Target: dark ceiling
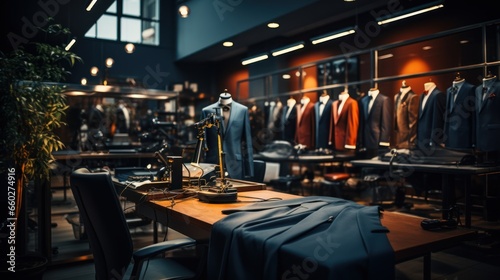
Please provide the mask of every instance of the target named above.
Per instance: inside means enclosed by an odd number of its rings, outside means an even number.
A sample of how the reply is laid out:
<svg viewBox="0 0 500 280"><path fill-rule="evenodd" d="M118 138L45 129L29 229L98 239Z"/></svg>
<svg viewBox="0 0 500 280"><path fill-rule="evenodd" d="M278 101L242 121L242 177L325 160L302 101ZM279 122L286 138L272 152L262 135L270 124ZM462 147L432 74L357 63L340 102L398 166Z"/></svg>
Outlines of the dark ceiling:
<svg viewBox="0 0 500 280"><path fill-rule="evenodd" d="M61 0L46 1L32 0L17 0L15 1L2 1L1 5L2 20L1 47L2 51L7 51L15 48L21 44L31 41L39 40L42 32L38 32L37 27L44 28L47 24L45 20L49 17L54 18L54 22L58 23L65 27L69 28L72 34L77 37L82 37L103 13L115 0L101 0L97 1L93 9L88 13L85 9L89 1Z"/></svg>
<svg viewBox="0 0 500 280"><path fill-rule="evenodd" d="M392 1L382 0L358 0L354 2L345 2L341 0L319 0L299 10L276 19L282 26L276 30L269 30L264 23L260 26L250 30L246 30L230 39L238 43L236 47L229 49L217 44L204 49L182 60L188 62L201 62L218 61L247 53L250 46L254 49L266 48L273 44L284 44L288 41L307 36L319 35L342 27L346 24L355 25L359 19L368 15L369 11L384 9ZM91 12L84 11L88 1L55 0L51 1L27 0L20 0L16 1L2 1L2 19L4 28L2 32L2 51L11 49L19 44L33 39L37 35L36 26L42 25L41 20L49 15L54 17L58 23L70 28L71 32L78 37L82 37L86 32L114 0L99 0ZM399 0L400 6L406 7L433 1ZM41 2L56 3L41 7Z"/></svg>

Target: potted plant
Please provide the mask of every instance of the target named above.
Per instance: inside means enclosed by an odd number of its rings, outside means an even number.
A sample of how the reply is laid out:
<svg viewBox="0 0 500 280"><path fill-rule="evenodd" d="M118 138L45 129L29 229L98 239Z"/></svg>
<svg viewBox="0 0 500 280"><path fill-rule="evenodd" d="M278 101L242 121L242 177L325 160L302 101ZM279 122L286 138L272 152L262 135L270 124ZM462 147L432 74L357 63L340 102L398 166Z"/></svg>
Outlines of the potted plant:
<svg viewBox="0 0 500 280"><path fill-rule="evenodd" d="M66 101L59 84L69 73L67 68L73 66L80 58L56 43L57 38L63 36L67 38L69 30L57 24L50 22L46 29L41 29L45 37L45 41L29 43L13 51L9 54L0 53L0 115L1 129L0 146L1 184L6 186L2 190L2 209L0 213L0 247L2 264L0 271L19 272L22 257L28 255L26 246L27 240L24 220L26 208L24 204L26 186L30 181L36 187L47 183L50 178L50 165L53 160L52 152L62 148L63 144L54 130L64 124L62 120L67 108Z"/></svg>

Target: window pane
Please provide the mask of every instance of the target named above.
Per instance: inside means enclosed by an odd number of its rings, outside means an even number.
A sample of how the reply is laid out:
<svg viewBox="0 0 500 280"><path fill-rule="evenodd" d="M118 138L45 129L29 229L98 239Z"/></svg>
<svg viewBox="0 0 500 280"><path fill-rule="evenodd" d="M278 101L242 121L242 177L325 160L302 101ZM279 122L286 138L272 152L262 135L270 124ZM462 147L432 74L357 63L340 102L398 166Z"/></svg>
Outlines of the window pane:
<svg viewBox="0 0 500 280"><path fill-rule="evenodd" d="M116 14L117 12L117 8L116 1L114 1L107 10L106 12L108 13L112 13Z"/></svg>
<svg viewBox="0 0 500 280"><path fill-rule="evenodd" d="M465 65L476 64L482 62L481 38L481 29L478 28L446 36L380 51L378 56L379 62L379 77L393 76L407 74L411 74L449 68L458 67Z"/></svg>
<svg viewBox="0 0 500 280"><path fill-rule="evenodd" d="M121 41L140 43L141 41L141 21L138 19L129 18L123 17L121 20Z"/></svg>
<svg viewBox="0 0 500 280"><path fill-rule="evenodd" d="M140 16L140 0L123 0L123 14L136 16Z"/></svg>
<svg viewBox="0 0 500 280"><path fill-rule="evenodd" d="M94 24L87 32L85 35L85 37L94 38L96 37L96 24Z"/></svg>
<svg viewBox="0 0 500 280"><path fill-rule="evenodd" d="M159 45L159 24L156 22L147 21L143 21L143 25L142 38L144 44Z"/></svg>
<svg viewBox="0 0 500 280"><path fill-rule="evenodd" d="M159 18L159 0L144 0L143 5L143 18L150 19L158 20Z"/></svg>
<svg viewBox="0 0 500 280"><path fill-rule="evenodd" d="M117 40L117 16L104 15L98 20L97 25L97 38L102 39L103 39Z"/></svg>

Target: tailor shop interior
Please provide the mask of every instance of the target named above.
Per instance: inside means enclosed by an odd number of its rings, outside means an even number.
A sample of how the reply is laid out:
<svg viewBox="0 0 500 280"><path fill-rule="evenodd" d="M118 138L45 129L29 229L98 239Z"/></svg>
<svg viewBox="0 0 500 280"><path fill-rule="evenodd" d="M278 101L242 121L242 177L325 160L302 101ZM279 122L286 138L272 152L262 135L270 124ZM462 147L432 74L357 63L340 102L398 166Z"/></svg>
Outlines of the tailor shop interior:
<svg viewBox="0 0 500 280"><path fill-rule="evenodd" d="M107 168L140 167L158 173L172 156L186 164L215 164L214 175L207 182L220 178L220 166L224 168L223 177L264 182L271 189L303 195L333 195L357 200L370 188L365 175L385 176L387 169L359 167L351 164L351 160L378 158L384 161L419 161L425 164L450 164L451 157L456 165L498 166L500 159L500 97L499 64L500 20L479 3L471 7L458 1L424 1L418 5L410 1L339 2L339 13L325 7L332 1L270 1L237 1L240 6L212 6L212 1L184 1L191 12L184 18L178 15L176 1L136 1L143 3L155 2L162 10L150 21L161 26L160 31L151 35L145 29L128 54L123 48L130 39L126 33L103 39L91 23L71 50L85 61L72 68L65 92L69 107L64 121L68 124L57 132L66 145L66 152L109 155L95 159L83 159L71 167ZM404 197L441 198L430 190L441 191L440 174L416 172L404 176ZM472 192L478 196L485 219L495 221L499 218L498 188L482 188L485 178L476 178ZM99 27L101 16L119 17L124 21L128 12L117 11L130 1L110 1L96 18ZM322 185L328 173L348 174L333 192L325 191ZM264 5L262 16L248 19L256 29L248 29L236 20ZM425 7L437 8L415 16L385 23L381 21ZM397 188L388 186L380 190L386 201L397 201ZM254 159L267 162L266 176L258 178ZM112 154L155 154L150 159L138 160L126 156L118 159ZM306 156L327 158L323 161L297 160ZM493 187L498 181L496 176L488 176L488 184ZM463 191L456 187L455 199L463 199ZM280 25L275 30L265 26L272 21ZM130 18L147 21L147 13ZM235 43L231 48L222 46L225 41ZM200 15L199 10L211 12L210 16ZM244 37L252 43L242 47ZM227 27L241 25L237 32ZM98 68L90 75L93 65ZM154 177L167 180L164 175Z"/></svg>

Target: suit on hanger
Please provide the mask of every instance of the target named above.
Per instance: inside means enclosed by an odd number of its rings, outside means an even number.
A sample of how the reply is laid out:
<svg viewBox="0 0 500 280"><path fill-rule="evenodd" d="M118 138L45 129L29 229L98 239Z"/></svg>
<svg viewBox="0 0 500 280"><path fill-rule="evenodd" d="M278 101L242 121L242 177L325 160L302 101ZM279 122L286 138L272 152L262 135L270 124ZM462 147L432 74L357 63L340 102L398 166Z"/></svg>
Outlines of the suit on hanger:
<svg viewBox="0 0 500 280"><path fill-rule="evenodd" d="M348 97L344 102L340 115L338 112L341 101L337 100L332 103L332 112L331 119L332 117L333 128L330 134L330 140L333 144L335 150L342 151L347 148L352 149L356 148L358 132L359 128L359 108L358 103L355 99Z"/></svg>
<svg viewBox="0 0 500 280"><path fill-rule="evenodd" d="M318 102L314 104L315 122L315 148L331 148L331 144L329 142L329 137L331 129L331 120L332 100L328 99L325 104ZM324 108L320 116L320 106L324 104Z"/></svg>
<svg viewBox="0 0 500 280"><path fill-rule="evenodd" d="M247 107L233 100L231 103L230 116L226 128L222 119L220 123L220 127L223 136L222 147L225 154L225 166L230 178L239 179L243 179L246 177L252 177L254 172L253 167L253 148L249 117L249 111ZM206 129L206 146L208 149L205 156L205 162L219 164L219 156L217 134L217 128L214 126ZM221 108L218 102L202 109L201 119L208 117L212 113L216 113L215 108Z"/></svg>
<svg viewBox="0 0 500 280"><path fill-rule="evenodd" d="M363 122L361 130L361 146L372 152L370 154L378 151L379 146L384 146L389 144L392 125L392 112L389 98L386 96L379 93L374 100L370 112L368 107L371 97L368 95L362 98L361 101L363 117L361 119Z"/></svg>
<svg viewBox="0 0 500 280"><path fill-rule="evenodd" d="M446 104L446 94L442 92L436 87L431 92L427 93L429 96L424 108L422 105L425 93L420 95L419 102L419 118L417 124L417 139L416 143L418 148L423 149L432 145L438 145L443 143L444 135L444 120Z"/></svg>
<svg viewBox="0 0 500 280"><path fill-rule="evenodd" d="M500 147L498 143L500 138L500 82L495 77L495 80L490 87L488 87L484 94L484 101L483 98L483 86L478 86L476 89L476 134L476 146L478 150L486 152L499 151Z"/></svg>
<svg viewBox="0 0 500 280"><path fill-rule="evenodd" d="M401 100L401 93L396 94L394 98L395 109L394 112L394 121L395 141L394 143L396 148L403 149L411 148L415 143L417 131L418 110L419 106L419 100L417 95L410 89L406 94L404 94Z"/></svg>
<svg viewBox="0 0 500 280"><path fill-rule="evenodd" d="M315 142L314 138L315 132L314 133L315 126L315 122L314 105L311 101L305 105L299 104L297 108L297 125L295 137L295 143L305 145L307 149L313 149Z"/></svg>
<svg viewBox="0 0 500 280"><path fill-rule="evenodd" d="M459 90L455 90L453 86L448 88L446 94L447 98L446 103L446 115L444 124L445 130L445 137L444 142L446 147L450 148L465 149L472 149L475 141L475 108L474 106L475 86L467 82L464 82L460 85Z"/></svg>

